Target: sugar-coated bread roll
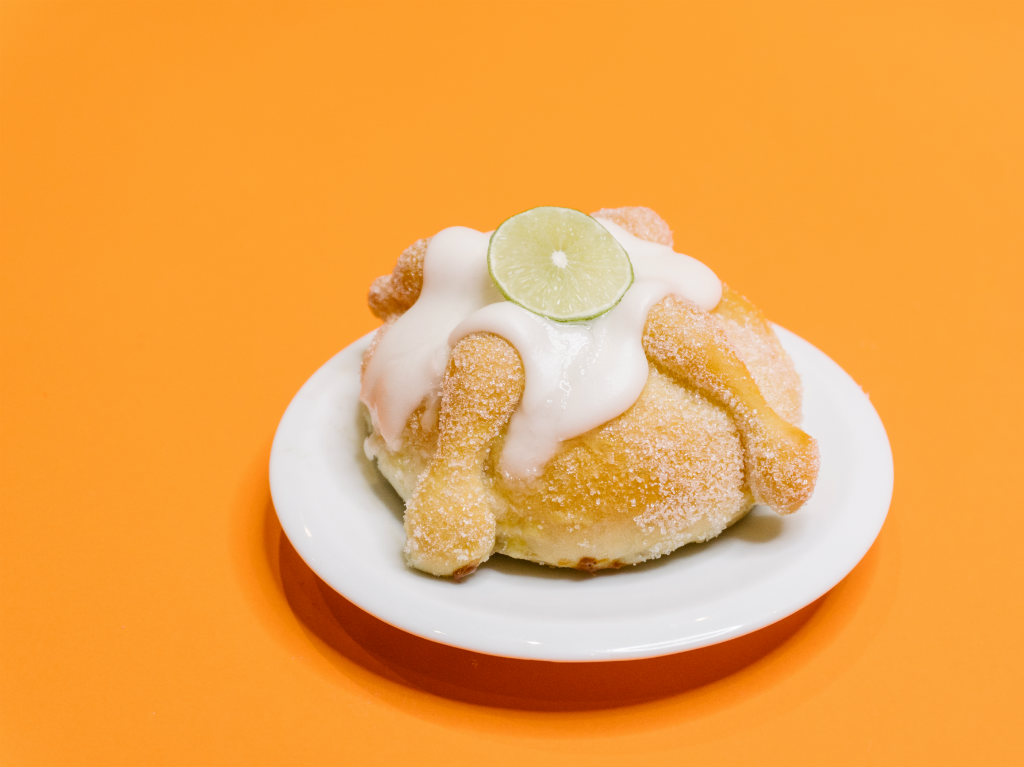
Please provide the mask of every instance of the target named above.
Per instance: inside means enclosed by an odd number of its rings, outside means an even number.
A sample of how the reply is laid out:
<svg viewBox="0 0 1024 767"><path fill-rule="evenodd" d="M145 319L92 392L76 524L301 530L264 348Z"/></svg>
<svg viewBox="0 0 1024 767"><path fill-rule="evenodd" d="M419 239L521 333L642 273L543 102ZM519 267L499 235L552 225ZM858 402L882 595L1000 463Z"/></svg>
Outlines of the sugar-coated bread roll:
<svg viewBox="0 0 1024 767"><path fill-rule="evenodd" d="M760 502L784 514L798 509L812 493L818 469L817 443L800 429L801 384L790 360L759 310L698 263L671 251L672 235L666 223L648 208L619 208L592 215L625 245L637 276L621 304L596 321L576 327L538 317L501 298L486 278L486 234L453 229L414 244L400 257L393 273L374 282L370 292L370 308L385 322L363 360L363 398L368 414L367 452L405 501L406 558L411 565L434 575L464 577L495 553L553 566L593 570L622 567L666 555L685 544L714 538ZM676 259L688 282L663 282L661 270ZM702 279L709 285L705 293L681 294ZM572 359L559 363L559 350Z"/></svg>

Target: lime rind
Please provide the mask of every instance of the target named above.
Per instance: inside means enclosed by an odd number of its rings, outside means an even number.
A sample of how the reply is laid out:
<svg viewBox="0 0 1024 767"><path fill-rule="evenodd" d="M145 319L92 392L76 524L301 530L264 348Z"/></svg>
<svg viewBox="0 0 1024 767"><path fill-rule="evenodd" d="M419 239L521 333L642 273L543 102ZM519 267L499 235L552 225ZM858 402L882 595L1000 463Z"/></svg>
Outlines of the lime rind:
<svg viewBox="0 0 1024 767"><path fill-rule="evenodd" d="M488 267L493 281L506 298L530 311L558 322L584 321L598 317L616 306L634 281L633 267L627 252L611 233L594 218L574 209L545 206L528 210L507 219L492 234L488 250Z"/></svg>

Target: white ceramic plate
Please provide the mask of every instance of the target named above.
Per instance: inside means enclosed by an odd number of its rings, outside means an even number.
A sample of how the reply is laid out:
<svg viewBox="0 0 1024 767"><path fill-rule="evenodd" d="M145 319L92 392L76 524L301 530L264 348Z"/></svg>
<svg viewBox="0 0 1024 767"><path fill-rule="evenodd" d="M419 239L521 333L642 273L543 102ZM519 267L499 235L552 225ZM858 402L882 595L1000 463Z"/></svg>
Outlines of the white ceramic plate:
<svg viewBox="0 0 1024 767"><path fill-rule="evenodd" d="M801 510L783 519L760 507L717 539L707 544L686 546L670 556L639 566L593 576L494 557L462 584L421 574L403 564L402 502L363 454L364 429L358 403L360 361L368 336L337 354L308 380L285 411L273 443L270 462L271 493L283 529L305 562L328 584L359 607L394 626L428 639L479 652L518 658L577 661L650 657L698 648L749 633L788 616L827 592L852 570L872 545L884 522L891 499L893 476L892 454L883 425L863 391L837 364L804 340L781 328L777 329L805 384L804 428L820 441L821 469L814 497Z"/></svg>

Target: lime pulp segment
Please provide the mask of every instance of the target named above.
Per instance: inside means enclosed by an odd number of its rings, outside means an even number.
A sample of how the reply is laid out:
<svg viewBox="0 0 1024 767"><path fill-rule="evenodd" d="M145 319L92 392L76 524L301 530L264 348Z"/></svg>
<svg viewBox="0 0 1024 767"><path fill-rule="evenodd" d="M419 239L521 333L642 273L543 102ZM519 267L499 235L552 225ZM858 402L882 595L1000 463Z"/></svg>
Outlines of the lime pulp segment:
<svg viewBox="0 0 1024 767"><path fill-rule="evenodd" d="M617 304L633 281L633 269L626 250L596 219L573 209L554 207L538 207L508 218L492 235L488 251L488 265L492 278L505 297L531 311L557 321L567 322L590 319L605 313Z"/></svg>

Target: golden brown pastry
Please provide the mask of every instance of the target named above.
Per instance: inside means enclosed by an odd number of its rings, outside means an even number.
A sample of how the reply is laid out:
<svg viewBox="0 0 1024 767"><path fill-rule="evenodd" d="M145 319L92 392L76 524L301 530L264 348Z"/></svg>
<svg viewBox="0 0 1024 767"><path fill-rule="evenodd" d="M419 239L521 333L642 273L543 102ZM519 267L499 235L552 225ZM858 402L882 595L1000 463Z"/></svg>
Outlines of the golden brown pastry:
<svg viewBox="0 0 1024 767"><path fill-rule="evenodd" d="M666 295L651 306L642 330L642 347L647 359L647 379L633 405L605 423L559 443L553 455L528 476L503 470L501 459L511 420L523 401L526 378L522 355L509 340L490 332L472 332L456 340L443 367L436 395L423 398L406 420L399 439L384 439L373 417L366 449L405 501L406 558L412 566L435 575L465 577L494 553L554 566L594 570L638 563L667 554L687 543L712 539L747 513L757 501L785 515L799 508L813 492L818 466L817 443L798 427L802 394L798 375L767 321L749 301L723 285L720 300L710 312L677 295ZM430 240L420 240L401 255L393 273L374 281L368 301L373 312L385 322L363 360L364 377L381 341L419 298ZM593 214L644 240L670 247L672 234L663 220L647 208L621 208Z"/></svg>

